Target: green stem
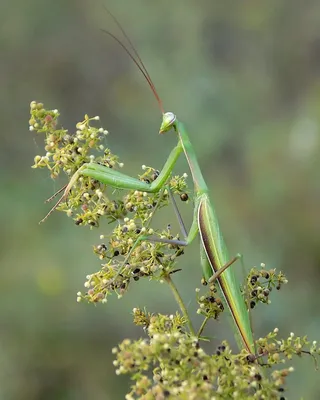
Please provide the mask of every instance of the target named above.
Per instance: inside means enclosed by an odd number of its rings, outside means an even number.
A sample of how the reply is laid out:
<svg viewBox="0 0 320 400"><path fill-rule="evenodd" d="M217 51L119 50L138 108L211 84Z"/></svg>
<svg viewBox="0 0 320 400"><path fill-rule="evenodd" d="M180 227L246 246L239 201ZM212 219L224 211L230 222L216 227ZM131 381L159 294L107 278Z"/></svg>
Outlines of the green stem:
<svg viewBox="0 0 320 400"><path fill-rule="evenodd" d="M165 279L173 293L174 296L185 318L186 318L190 333L191 333L191 335L195 336L195 331L192 324L191 320L188 314L187 310L181 297L177 289L170 276L171 275L169 275L165 277Z"/></svg>
<svg viewBox="0 0 320 400"><path fill-rule="evenodd" d="M203 331L207 322L208 322L209 318L210 317L205 317L205 318L202 323L197 334L198 339L199 338Z"/></svg>

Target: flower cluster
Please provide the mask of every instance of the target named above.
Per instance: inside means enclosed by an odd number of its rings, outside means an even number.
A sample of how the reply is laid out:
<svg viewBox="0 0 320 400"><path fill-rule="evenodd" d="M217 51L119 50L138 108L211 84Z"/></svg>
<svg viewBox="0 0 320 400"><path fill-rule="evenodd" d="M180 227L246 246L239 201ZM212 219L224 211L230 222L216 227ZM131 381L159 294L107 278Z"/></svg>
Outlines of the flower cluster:
<svg viewBox="0 0 320 400"><path fill-rule="evenodd" d="M98 157L96 161L103 163L112 168L117 165L122 166L118 161L117 156L111 154L110 150L105 148L103 141L108 132L101 127L99 128L92 126L92 122L100 120L98 116L90 118L86 115L84 120L76 125L77 131L73 134L69 133L68 130L58 127L58 119L60 115L58 110L48 110L44 108L43 104L32 101L30 105L30 111L29 130L38 133L45 133L45 146L46 154L43 156L37 155L35 158L33 168L49 168L52 178L56 178L62 170L70 177L81 165L95 160L94 151L105 152L102 156Z"/></svg>
<svg viewBox="0 0 320 400"><path fill-rule="evenodd" d="M30 105L30 111L31 117L29 121L29 127L32 132L45 134L45 145L46 155L35 155L33 168L47 168L50 172L51 178L56 179L63 172L67 175L69 180L78 170L81 166L93 162L111 169L118 167L123 167L123 163L118 162L118 157L105 147L105 137L109 132L101 127L92 126L99 120L98 116L90 118L86 115L82 122L77 123L75 133L70 133L65 129L58 127L58 120L59 114L58 110L49 110L45 109L42 103L36 103L34 100ZM67 213L68 217L72 215L77 225L83 225L96 226L102 214L104 215L106 209L115 219L119 214L119 207L113 207L115 203L111 201L105 193L106 186L100 182L87 176L81 176L74 183L71 192L68 197L68 202L63 202L59 205L58 209Z"/></svg>
<svg viewBox="0 0 320 400"><path fill-rule="evenodd" d="M248 275L247 280L247 285L246 290L248 294L246 297L249 305L252 310L256 305L258 303L270 304L271 302L269 297L271 293L273 288L280 290L283 284L287 284L288 282L285 276L282 272L276 273L275 269L266 270L264 262L263 264L262 262L259 269L255 267L251 269Z"/></svg>
<svg viewBox="0 0 320 400"><path fill-rule="evenodd" d="M302 356L304 354L308 354L314 358L315 363L318 363L316 358L320 353L320 349L317 345L317 341L310 342L306 336L302 337L296 336L292 331L287 339L278 339L279 330L276 328L264 338L260 338L256 341L258 354L262 357L267 357L267 364L270 365L278 364L281 362L285 362L285 359L291 360L294 355L298 356Z"/></svg>
<svg viewBox="0 0 320 400"><path fill-rule="evenodd" d="M166 243L150 241L155 239L173 238L169 227L162 231L155 231L151 228L141 227L135 219L124 218L123 222L117 225L108 237L108 246L104 242L98 245L94 246L94 251L98 256L100 260L106 260L101 269L97 272L87 276L85 287L89 289L86 293L77 292L77 301L84 299L90 302L107 302L107 296L115 292L121 297L127 290L130 282L137 281L141 278L146 278L161 281L165 280L170 274L177 272L176 267L176 259L183 253L183 249L178 246L169 245ZM101 234L101 239L104 240L106 236Z"/></svg>
<svg viewBox="0 0 320 400"><path fill-rule="evenodd" d="M153 315L139 309L134 309L134 322L138 325L143 326L148 335L148 339L141 339L134 341L127 339L112 351L116 356L115 364L117 374L129 374L135 383L126 397L127 400L140 399L146 400L150 399L228 399L232 398L247 399L284 399L285 384L287 376L294 371L292 367L269 370L268 374L262 372L262 367L258 363L259 357L251 357L244 351L239 354L233 354L228 344L224 341L218 348L214 355L210 355L203 349L200 341L186 333L184 318L178 314L169 316L159 314ZM291 336L285 341L277 341L278 330L276 329L264 338L257 342L261 349L271 365L283 365L290 354L300 355L304 352L311 354L319 354L320 349L316 347L316 343L309 344L306 338L297 338L293 341ZM298 341L301 347L297 346Z"/></svg>
<svg viewBox="0 0 320 400"><path fill-rule="evenodd" d="M199 307L197 313L209 318L217 319L220 313L224 311L224 307L223 303L221 299L217 294L217 290L215 284L211 283L208 291L205 295L200 295L200 290L198 287L196 290L197 296L197 300Z"/></svg>

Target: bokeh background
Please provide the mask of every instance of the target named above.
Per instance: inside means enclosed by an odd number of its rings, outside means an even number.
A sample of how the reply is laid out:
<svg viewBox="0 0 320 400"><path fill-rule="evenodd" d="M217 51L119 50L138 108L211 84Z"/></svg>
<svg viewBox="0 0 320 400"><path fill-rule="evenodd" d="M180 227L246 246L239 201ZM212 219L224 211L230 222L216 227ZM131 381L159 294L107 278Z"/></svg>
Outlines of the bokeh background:
<svg viewBox="0 0 320 400"><path fill-rule="evenodd" d="M0 399L123 399L129 383L126 377L115 377L111 349L125 337L138 337L145 334L130 323L132 307L148 305L148 311L174 313L176 306L168 289L155 283L139 282L121 301L114 298L105 305L96 306L76 303L76 291L82 290L85 275L99 269L99 262L92 253L92 245L97 242L101 232L77 227L61 213L56 213L43 225L37 225L49 208L42 201L52 194L63 182L53 182L46 171L32 170L33 156L43 153L42 144L28 129L30 100L42 101L48 108L59 108L62 125L72 131L84 114L99 115L103 126L110 131L107 144L125 161L125 170L132 175L139 174L141 163L160 168L176 140L174 135L157 136L161 116L151 92L140 73L120 47L99 30L104 28L121 35L103 7L103 2L84 0L0 0L0 89L1 153L0 160L1 198ZM316 0L221 1L217 0L133 1L108 0L107 5L121 22L136 45L153 79L167 110L172 110L186 123L209 185L231 254L241 251L248 267L262 263L286 272L289 284L273 297L270 307L261 307L253 314L256 336L265 334L277 326L284 337L290 333L307 334L313 339L320 339L319 296L320 272L320 147L319 134L320 112L320 3ZM319 376L310 357L293 361L296 371L289 380L288 398L316 399L320 394ZM194 287L201 277L198 255L198 243L194 243L181 261L183 270L175 279L191 312L195 312ZM233 341L228 324L223 317L221 323L209 325L207 334ZM192 206L183 205L183 213L190 224ZM177 171L187 171L187 164L181 159ZM163 218L175 219L169 212Z"/></svg>

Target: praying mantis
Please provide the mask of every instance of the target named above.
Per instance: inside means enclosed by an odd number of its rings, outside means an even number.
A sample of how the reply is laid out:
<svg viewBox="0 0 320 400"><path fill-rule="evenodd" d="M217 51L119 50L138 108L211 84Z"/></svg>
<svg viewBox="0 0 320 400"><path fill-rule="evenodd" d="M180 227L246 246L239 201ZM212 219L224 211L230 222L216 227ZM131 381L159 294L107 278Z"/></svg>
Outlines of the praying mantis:
<svg viewBox="0 0 320 400"><path fill-rule="evenodd" d="M153 82L143 62L128 36L116 18L107 10L110 15L122 32L130 47L125 46L118 38L108 31L103 31L119 43L136 65L146 80L156 99L162 114L162 121L159 131L161 135L173 130L177 136L178 142L169 155L162 169L156 179L150 183L139 180L99 164L92 162L82 165L71 178L68 184L64 189L63 195L50 211L48 215L63 201L67 199L69 192L77 180L82 176L90 177L114 188L133 190L151 193L156 193L163 189L180 155L184 153L191 172L194 186L194 207L193 220L189 233L185 233L185 240L173 240L165 239L164 242L185 246L189 245L199 234L200 238L200 256L204 278L209 281L217 280L225 301L232 317L234 328L238 341L240 349L245 348L249 354L255 354L255 347L248 308L233 270L232 265L242 256L238 255L231 259L228 254L227 248L222 235L215 210L209 195L209 190L203 176L194 150L185 127L173 112L165 112L160 98ZM147 236L139 239L146 240Z"/></svg>

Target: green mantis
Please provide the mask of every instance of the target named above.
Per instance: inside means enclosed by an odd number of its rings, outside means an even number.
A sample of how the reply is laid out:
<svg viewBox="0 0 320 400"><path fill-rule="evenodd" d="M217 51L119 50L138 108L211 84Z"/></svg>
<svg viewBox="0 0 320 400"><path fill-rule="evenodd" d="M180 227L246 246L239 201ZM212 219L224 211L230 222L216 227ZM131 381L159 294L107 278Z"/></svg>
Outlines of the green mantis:
<svg viewBox="0 0 320 400"><path fill-rule="evenodd" d="M203 273L206 280L217 280L224 298L232 317L235 332L239 339L240 348L244 348L251 354L255 353L254 343L249 314L246 303L234 273L233 268L229 268L240 256L230 259L219 225L215 210L209 195L209 191L201 171L197 158L185 127L172 112L164 112L161 100L149 75L142 61L130 40L117 20L110 14L128 41L132 52L116 37L108 31L103 31L119 43L137 66L147 81L159 105L162 115L162 121L159 131L160 135L171 131L175 132L178 140L177 144L171 152L158 176L151 184L131 177L102 165L93 162L82 165L72 177L64 190L63 196L49 213L50 214L62 201L66 200L69 192L77 180L82 176L90 177L112 187L122 189L131 189L145 192L154 193L163 189L180 155L184 153L191 172L194 185L194 212L193 221L189 232L183 241L172 241L172 243L187 246L200 234L200 254Z"/></svg>

